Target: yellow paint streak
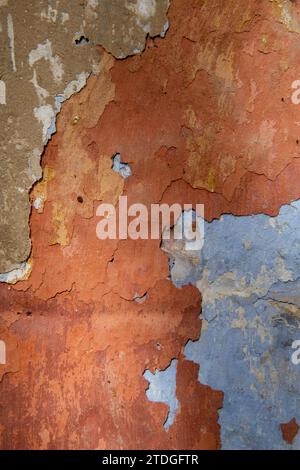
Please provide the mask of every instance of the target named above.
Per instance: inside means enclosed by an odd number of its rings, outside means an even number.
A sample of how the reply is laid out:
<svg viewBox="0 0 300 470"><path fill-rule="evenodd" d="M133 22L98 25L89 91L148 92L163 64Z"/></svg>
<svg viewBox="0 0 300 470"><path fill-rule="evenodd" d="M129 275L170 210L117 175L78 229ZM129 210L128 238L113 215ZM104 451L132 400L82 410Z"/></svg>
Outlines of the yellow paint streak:
<svg viewBox="0 0 300 470"><path fill-rule="evenodd" d="M99 163L98 171L99 187L99 191L96 195L96 199L105 203L116 205L120 195L122 194L124 186L124 180L119 174L112 170L112 162L111 158L107 157L101 157Z"/></svg>
<svg viewBox="0 0 300 470"><path fill-rule="evenodd" d="M215 186L215 171L212 169L210 169L208 174L207 187L208 191L213 192L214 192Z"/></svg>
<svg viewBox="0 0 300 470"><path fill-rule="evenodd" d="M46 200L47 200L47 186L50 181L53 180L55 174L54 170L50 167L46 165L43 172L43 179L35 185L32 191L31 196L31 200L33 201L36 199L40 199L41 202L39 208L37 209L38 213L42 213L44 209L44 205Z"/></svg>
<svg viewBox="0 0 300 470"><path fill-rule="evenodd" d="M70 238L66 224L67 210L59 203L54 203L52 211L52 222L54 231L54 235L52 240L50 244L59 244L62 246L67 246L70 242Z"/></svg>
<svg viewBox="0 0 300 470"><path fill-rule="evenodd" d="M293 15L291 2L288 0L269 0L274 6L275 15L279 18L281 22L288 30L288 31L293 32L300 33L300 26L299 22Z"/></svg>

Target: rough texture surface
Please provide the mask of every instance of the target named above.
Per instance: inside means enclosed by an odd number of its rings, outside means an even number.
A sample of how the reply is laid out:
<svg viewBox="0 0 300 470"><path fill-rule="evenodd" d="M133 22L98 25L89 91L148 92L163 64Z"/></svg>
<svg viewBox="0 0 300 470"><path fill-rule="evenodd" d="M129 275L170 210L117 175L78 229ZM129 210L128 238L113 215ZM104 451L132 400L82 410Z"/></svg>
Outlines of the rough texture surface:
<svg viewBox="0 0 300 470"><path fill-rule="evenodd" d="M7 365L1 365L0 402L0 440L2 448L106 448L190 449L299 447L299 433L290 445L282 437L280 425L294 418L299 422L299 370L290 362L291 344L299 328L299 202L290 203L300 198L299 127L298 108L290 101L292 82L296 79L300 42L299 6L295 1L172 0L168 14L170 28L165 38L147 39L144 53L118 61L101 48L99 74L88 79L86 87L63 104L57 123L57 132L48 144L43 157L43 178L31 191L32 212L30 221L32 249L28 279L11 286L0 284L1 339L7 344ZM128 203L193 203L205 204L206 242L204 249L190 258L173 244L160 246L160 240L117 240L101 241L96 238L96 209L99 201L116 204L120 195L128 195ZM130 166L127 179L119 172L121 161ZM121 155L117 172L112 168L116 155Z"/></svg>
<svg viewBox="0 0 300 470"><path fill-rule="evenodd" d="M299 242L299 227L300 201L290 206L283 207L278 217L272 218L263 215L235 218L228 215L205 226L205 242L202 250L197 275L197 286L202 293L202 332L199 341L188 343L185 349L186 358L200 364L199 381L224 392L223 408L220 412L221 438L224 449L246 449L250 447L260 449L285 448L279 425L295 416L299 422L299 398L300 390L299 371L291 360L293 340L298 337L300 326L299 279L300 275ZM299 440L295 439L294 447L299 449ZM176 283L183 283L179 281L177 268Z"/></svg>
<svg viewBox="0 0 300 470"><path fill-rule="evenodd" d="M55 119L62 102L85 86L87 77L99 72L99 58L95 45L102 45L116 57L124 57L140 52L144 49L146 35L164 35L168 27L166 15L169 0L100 0L62 0L50 2L43 0L16 2L9 0L0 2L0 35L1 41L0 90L1 126L0 153L0 209L1 213L0 230L0 274L19 268L21 263L28 258L31 248L28 221L30 210L28 193L32 186L41 176L40 159L44 146L55 129Z"/></svg>

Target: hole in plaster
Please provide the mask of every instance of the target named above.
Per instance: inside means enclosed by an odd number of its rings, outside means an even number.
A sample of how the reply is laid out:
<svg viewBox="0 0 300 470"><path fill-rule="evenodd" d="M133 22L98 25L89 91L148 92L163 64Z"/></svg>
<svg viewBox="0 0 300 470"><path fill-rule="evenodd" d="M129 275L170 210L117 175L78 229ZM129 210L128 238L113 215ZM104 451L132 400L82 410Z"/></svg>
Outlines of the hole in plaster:
<svg viewBox="0 0 300 470"><path fill-rule="evenodd" d="M174 358L167 367L163 370L156 369L153 374L149 369L145 370L143 377L150 383L146 391L146 395L149 401L161 403L165 403L169 408L169 410L165 421L163 425L165 431L168 431L169 427L173 424L176 413L179 407L179 403L176 397L176 384L177 366L178 360Z"/></svg>
<svg viewBox="0 0 300 470"><path fill-rule="evenodd" d="M299 143L299 139L297 139L296 142L297 146Z"/></svg>
<svg viewBox="0 0 300 470"><path fill-rule="evenodd" d="M116 153L112 158L113 163L112 166L112 170L116 172L122 177L125 179L132 175L132 172L130 167L128 163L122 162L121 161L121 157L120 153Z"/></svg>
<svg viewBox="0 0 300 470"><path fill-rule="evenodd" d="M80 37L75 39L75 44L78 45L84 45L89 43L89 38L86 37L82 35Z"/></svg>
<svg viewBox="0 0 300 470"><path fill-rule="evenodd" d="M32 312L31 311L27 311L26 314L27 316L31 316L32 314Z"/></svg>
<svg viewBox="0 0 300 470"><path fill-rule="evenodd" d="M78 196L77 199L77 200L81 205L83 203L83 199L82 196Z"/></svg>
<svg viewBox="0 0 300 470"><path fill-rule="evenodd" d="M283 96L281 99L282 103L283 102L285 101Z"/></svg>

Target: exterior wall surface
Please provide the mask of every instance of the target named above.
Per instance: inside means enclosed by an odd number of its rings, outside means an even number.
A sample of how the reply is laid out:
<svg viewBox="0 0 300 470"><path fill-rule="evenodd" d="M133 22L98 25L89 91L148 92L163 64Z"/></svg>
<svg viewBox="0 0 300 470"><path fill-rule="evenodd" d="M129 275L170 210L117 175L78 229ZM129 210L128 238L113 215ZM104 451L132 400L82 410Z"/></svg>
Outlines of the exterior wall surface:
<svg viewBox="0 0 300 470"><path fill-rule="evenodd" d="M300 2L285 0L204 0L24 1L29 6L21 10L19 2L0 0L0 35L3 39L0 87L1 138L0 147L0 342L0 449L300 449L300 359L295 352L295 341L300 343L300 104ZM128 205L142 203L150 211L152 204L204 204L204 246L191 253L177 239L163 240L161 228L158 239L99 239L96 235L98 205L105 202L119 209L119 196L127 196Z"/></svg>

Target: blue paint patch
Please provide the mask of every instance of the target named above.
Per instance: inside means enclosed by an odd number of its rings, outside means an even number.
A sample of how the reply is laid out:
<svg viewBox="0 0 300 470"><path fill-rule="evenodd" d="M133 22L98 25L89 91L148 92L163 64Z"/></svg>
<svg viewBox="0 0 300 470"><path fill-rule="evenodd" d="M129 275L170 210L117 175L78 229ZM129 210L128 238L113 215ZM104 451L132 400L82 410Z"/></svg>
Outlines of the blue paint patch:
<svg viewBox="0 0 300 470"><path fill-rule="evenodd" d="M273 218L263 215L240 217L226 215L210 223L205 222L205 239L203 249L193 253L178 249L178 245L172 250L172 244L162 248L168 253L171 279L178 288L192 281L199 289L202 295L202 329L200 339L194 342L189 341L185 348L185 357L200 365L199 381L225 393L223 407L219 413L223 449L300 449L300 432L291 446L283 440L279 424L289 422L294 416L300 425L300 365L295 365L291 362L293 341L300 339L300 200L290 205L282 207L278 216ZM176 387L174 375L169 376L166 370L152 375L153 389L149 388L147 395L150 400L170 403L174 400Z"/></svg>
<svg viewBox="0 0 300 470"><path fill-rule="evenodd" d="M149 382L149 387L146 392L147 397L150 401L155 402L159 402L167 404L169 408L168 418L164 424L164 428L167 432L169 428L173 423L179 404L179 403L176 397L176 380L177 364L178 362L175 358L166 369L162 371L156 370L154 374L153 374L147 369L144 374L145 379Z"/></svg>
<svg viewBox="0 0 300 470"><path fill-rule="evenodd" d="M60 112L62 103L66 100L65 99L64 96L60 95L56 95L58 96L55 96L55 116L52 120L50 125L47 131L47 142L56 131L56 118L58 113Z"/></svg>
<svg viewBox="0 0 300 470"><path fill-rule="evenodd" d="M113 163L112 167L113 171L117 172L121 177L125 179L132 175L132 172L130 166L126 163L122 163L121 160L121 156L118 152L113 158Z"/></svg>
<svg viewBox="0 0 300 470"><path fill-rule="evenodd" d="M293 341L300 338L300 200L289 206L284 206L277 217L273 218L263 215L244 217L225 216L211 223L205 223L205 240L203 249L198 253L197 285L202 295L202 313L203 325L200 339L195 342L190 341L185 348L185 357L200 365L199 381L225 393L223 407L219 414L223 449L300 449L300 437L299 433L292 446L283 441L279 423L287 422L294 417L300 424L300 366L295 366L291 360ZM177 271L176 284L185 285L186 278L178 279ZM176 268L176 257L171 273Z"/></svg>

